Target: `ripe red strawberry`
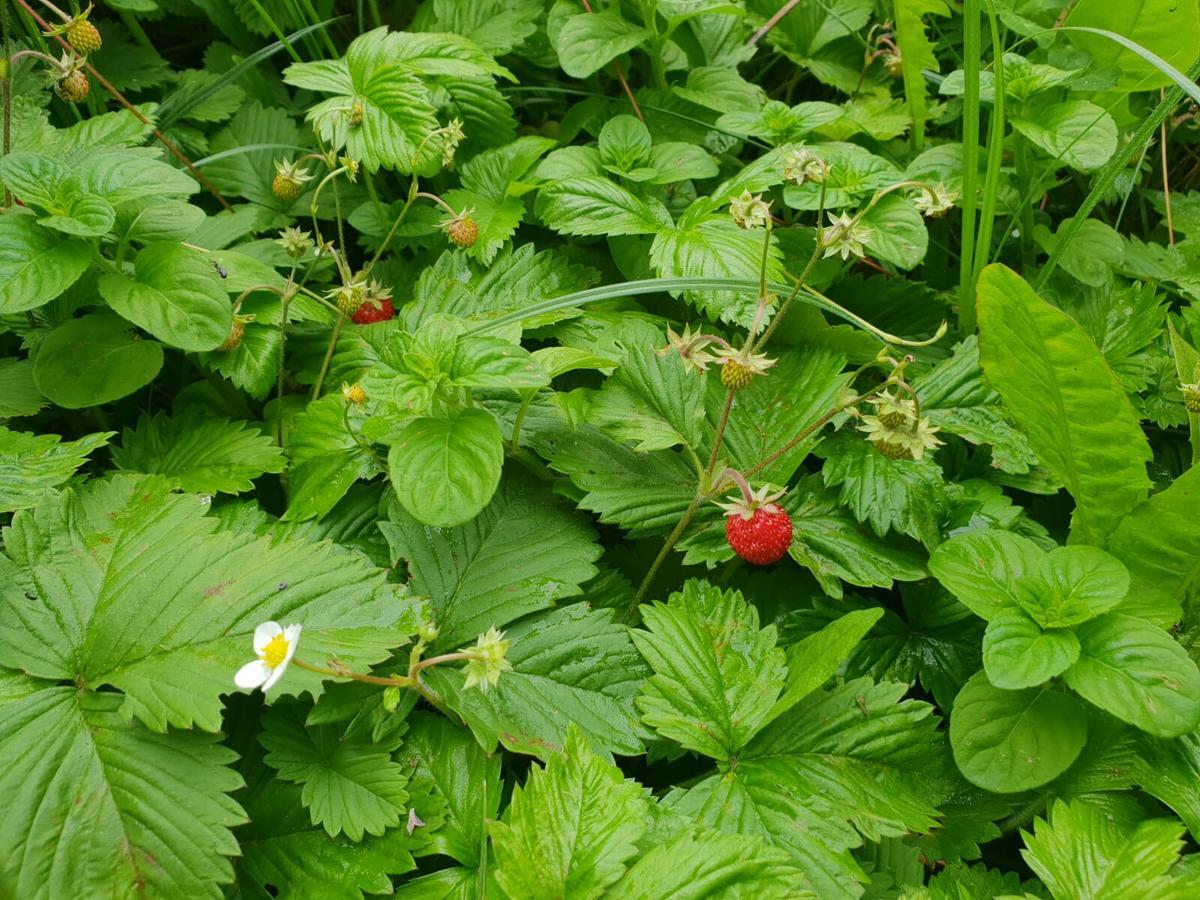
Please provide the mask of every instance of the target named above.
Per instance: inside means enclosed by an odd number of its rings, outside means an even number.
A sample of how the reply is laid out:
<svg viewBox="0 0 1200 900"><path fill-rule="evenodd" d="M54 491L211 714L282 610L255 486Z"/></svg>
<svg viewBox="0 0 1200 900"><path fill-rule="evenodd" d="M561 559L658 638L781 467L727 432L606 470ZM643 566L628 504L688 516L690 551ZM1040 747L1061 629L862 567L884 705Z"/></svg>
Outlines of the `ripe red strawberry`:
<svg viewBox="0 0 1200 900"><path fill-rule="evenodd" d="M726 535L728 543L735 553L752 564L765 565L775 563L787 554L792 542L793 526L789 514L774 502L781 494L768 495L769 488L765 486L759 490L721 505L726 511Z"/></svg>
<svg viewBox="0 0 1200 900"><path fill-rule="evenodd" d="M391 320L395 314L392 298L385 297L364 302L352 316L352 320L355 324L366 325Z"/></svg>

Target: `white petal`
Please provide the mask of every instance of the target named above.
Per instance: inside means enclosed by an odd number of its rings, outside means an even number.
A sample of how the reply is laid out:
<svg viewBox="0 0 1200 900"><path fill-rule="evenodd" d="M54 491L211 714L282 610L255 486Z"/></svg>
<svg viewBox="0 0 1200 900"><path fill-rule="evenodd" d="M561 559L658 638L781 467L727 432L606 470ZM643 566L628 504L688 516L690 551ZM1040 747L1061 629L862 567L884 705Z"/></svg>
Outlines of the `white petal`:
<svg viewBox="0 0 1200 900"><path fill-rule="evenodd" d="M270 690L282 677L288 667L286 661L273 669L269 670L269 675L262 687L264 693Z"/></svg>
<svg viewBox="0 0 1200 900"><path fill-rule="evenodd" d="M261 654L269 642L279 634L284 633L282 628L277 622L271 621L267 621L257 626L254 633L253 642L253 647L256 654Z"/></svg>
<svg viewBox="0 0 1200 900"><path fill-rule="evenodd" d="M284 629L284 634L287 645L287 651L281 666L285 666L290 662L296 651L301 633L302 629L302 625L298 624L287 625Z"/></svg>
<svg viewBox="0 0 1200 900"><path fill-rule="evenodd" d="M240 668L235 675L235 683L237 687L246 690L252 690L264 685L273 674L269 666L261 660L256 659Z"/></svg>

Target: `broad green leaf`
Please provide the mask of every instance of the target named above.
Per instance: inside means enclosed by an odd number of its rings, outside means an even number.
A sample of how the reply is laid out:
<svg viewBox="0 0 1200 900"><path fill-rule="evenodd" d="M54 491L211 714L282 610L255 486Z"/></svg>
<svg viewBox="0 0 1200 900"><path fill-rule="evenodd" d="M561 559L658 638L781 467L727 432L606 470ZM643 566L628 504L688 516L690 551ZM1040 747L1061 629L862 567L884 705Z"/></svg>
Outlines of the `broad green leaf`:
<svg viewBox="0 0 1200 900"><path fill-rule="evenodd" d="M252 633L259 623L273 620L304 625L299 654L321 666L334 655L355 669L381 661L415 624L414 604L378 570L328 544L278 543L217 530L219 524L196 495L170 494L168 481L158 477L118 476L44 499L36 508L18 513L4 538L10 573L29 589L0 607L0 665L94 689L110 685L124 692L121 714L136 717L158 732L170 725L216 731L221 725L221 694L234 691L233 672L253 658ZM321 692L324 677L292 667L271 695Z"/></svg>
<svg viewBox="0 0 1200 900"><path fill-rule="evenodd" d="M591 425L580 428L554 436L547 449L551 468L568 476L584 494L579 503L581 508L597 514L601 523L618 525L634 536L667 532L676 524L696 492L696 471L678 454L663 450L652 454L639 453L607 436Z"/></svg>
<svg viewBox="0 0 1200 900"><path fill-rule="evenodd" d="M740 229L726 213L710 213L711 203L701 199L682 216L674 228L668 224L660 229L650 249L650 260L659 276L665 278L736 278L757 282L762 272L765 229ZM703 311L710 319L731 322L747 327L753 322L757 305L757 293L752 291L716 290L692 290L684 293L685 299ZM784 280L783 257L773 236L767 258L767 278L775 283Z"/></svg>
<svg viewBox="0 0 1200 900"><path fill-rule="evenodd" d="M1170 0L1129 0L1118 4L1106 3L1101 0L1081 0L1071 8L1065 24L1072 27L1089 27L1115 32L1140 45L1180 71L1185 71L1197 57L1197 50L1193 36L1200 32L1200 8L1195 4ZM1117 88L1122 91L1143 91L1172 86L1171 78L1137 54L1103 37L1082 32L1069 32L1070 40L1091 54L1093 65L1099 68L1116 68L1120 73Z"/></svg>
<svg viewBox="0 0 1200 900"><path fill-rule="evenodd" d="M164 351L158 342L137 338L123 319L108 313L96 313L68 321L53 331L44 339L34 360L34 381L40 391L56 405L69 409L97 406L128 395L152 381L162 368Z"/></svg>
<svg viewBox="0 0 1200 900"><path fill-rule="evenodd" d="M343 833L356 842L365 834L383 835L386 829L397 827L407 812L407 775L403 767L391 759L391 745L375 745L367 738L346 736L334 725L304 725L305 707L294 705L272 709L264 719L263 731L259 739L268 752L264 761L279 773L279 778L303 785L302 801L309 810L314 825L321 825L333 837Z"/></svg>
<svg viewBox="0 0 1200 900"><path fill-rule="evenodd" d="M455 387L517 390L544 387L549 384L549 378L529 352L520 346L486 336L459 337L448 368L449 384Z"/></svg>
<svg viewBox="0 0 1200 900"><path fill-rule="evenodd" d="M484 265L490 265L504 244L512 237L524 217L525 207L521 199L514 197L495 199L472 191L450 190L445 193L443 199L457 210L470 210L477 229L476 243L466 252Z"/></svg>
<svg viewBox="0 0 1200 900"><path fill-rule="evenodd" d="M1100 352L1080 326L1067 315L1039 298L1024 280L1001 265L985 267L979 283L978 303L981 359L986 375L1027 437L1037 458L1064 484L1077 502L1072 521L1072 542L1102 544L1122 517L1145 498L1150 483L1145 468L1151 452L1130 402Z"/></svg>
<svg viewBox="0 0 1200 900"><path fill-rule="evenodd" d="M500 430L491 414L479 409L470 408L437 417L424 417L411 420L399 432L388 454L388 470L392 485L401 503L412 516L427 525L448 528L470 521L489 503L499 482L504 455Z"/></svg>
<svg viewBox="0 0 1200 900"><path fill-rule="evenodd" d="M1034 820L1032 833L1022 830L1021 835L1026 845L1020 855L1045 884L1054 900L1074 900L1078 898L1104 898L1108 900L1140 900L1148 897L1180 900L1194 893L1195 885L1169 871L1178 860L1184 845L1181 824L1171 819L1150 819L1134 824L1110 815L1100 806L1081 799L1067 803L1060 799L1054 802L1047 820L1039 817Z"/></svg>
<svg viewBox="0 0 1200 900"><path fill-rule="evenodd" d="M1200 672L1184 648L1162 629L1141 619L1119 613L1111 613L1077 627L1081 650L1079 660L1064 674L1067 683L1089 701L1125 721L1151 734L1162 737L1174 737L1193 730L1200 722Z"/></svg>
<svg viewBox="0 0 1200 900"><path fill-rule="evenodd" d="M98 290L113 310L169 345L185 350L212 350L224 342L230 332L232 309L225 285L210 261L179 243L156 243L144 248L135 259L135 278L114 274L104 274L98 281Z"/></svg>
<svg viewBox="0 0 1200 900"><path fill-rule="evenodd" d="M143 197L179 197L189 195L199 191L199 185L187 172L158 158L158 151L144 148L138 149L120 148L82 154L74 163L75 171L85 190L102 197L114 206Z"/></svg>
<svg viewBox="0 0 1200 900"><path fill-rule="evenodd" d="M1183 601L1200 581L1200 532L1197 528L1195 511L1200 505L1200 466L1194 465L1169 486L1135 508L1119 524L1108 540L1108 550L1125 564L1131 579L1128 597L1119 609L1123 613L1145 617L1164 627L1172 626L1179 618Z"/></svg>
<svg viewBox="0 0 1200 900"><path fill-rule="evenodd" d="M10 512L35 506L46 492L66 482L86 460L88 455L96 449L107 444L116 432L101 432L85 436L76 441L62 442L58 434L39 434L12 431L0 425L0 512Z"/></svg>
<svg viewBox="0 0 1200 900"><path fill-rule="evenodd" d="M907 198L894 194L885 197L866 214L861 222L872 230L866 241L867 252L872 256L906 271L923 262L927 251L929 238L923 217Z"/></svg>
<svg viewBox="0 0 1200 900"><path fill-rule="evenodd" d="M1010 690L1035 687L1064 672L1079 658L1080 643L1072 631L1063 629L1045 630L1021 611L1014 609L1002 609L991 618L985 633L983 645L983 660L988 679L995 687Z"/></svg>
<svg viewBox="0 0 1200 900"><path fill-rule="evenodd" d="M253 490L253 479L265 473L277 473L284 469L284 457L272 439L240 422L183 415L172 418L160 413L153 417L142 415L135 429L125 428L121 447L113 450L113 462L116 468L126 471L166 476L180 490L202 494L247 492Z"/></svg>
<svg viewBox="0 0 1200 900"><path fill-rule="evenodd" d="M646 125L634 116L620 115L609 119L598 134L598 145L601 161L607 167L611 167L618 174L625 174L646 164L652 144L651 135Z"/></svg>
<svg viewBox="0 0 1200 900"><path fill-rule="evenodd" d="M596 398L593 410L594 421L618 439L633 443L636 450L643 452L668 449L681 444L696 450L700 445L705 412L704 406L705 380L686 370L677 353L657 353L667 342L661 331L639 322L638 326L621 329L617 338L625 347L625 355L615 373L607 379Z"/></svg>
<svg viewBox="0 0 1200 900"><path fill-rule="evenodd" d="M7 851L0 861L0 894L34 900L54 900L62 896L133 897L143 894L220 899L220 884L233 878L229 857L238 854L238 844L228 829L244 820L244 813L228 794L240 786L240 777L228 766L237 756L211 736L188 730L159 735L122 715L120 694L77 691L74 685L55 685L8 672L0 673L0 749L7 763L0 772L0 791L6 799L0 841Z"/></svg>
<svg viewBox="0 0 1200 900"><path fill-rule="evenodd" d="M984 529L956 535L940 545L929 558L929 571L961 602L984 620L990 620L1005 609L1020 607L1017 584L1024 576L1037 573L1043 562L1044 552L1029 539L1013 533L996 530Z"/></svg>
<svg viewBox="0 0 1200 900"><path fill-rule="evenodd" d="M206 219L204 209L182 201L162 201L156 198L143 198L128 202L117 208L115 232L119 240L144 244L167 241L185 241Z"/></svg>
<svg viewBox="0 0 1200 900"><path fill-rule="evenodd" d="M1051 104L1034 103L1010 120L1013 127L1032 143L1062 164L1085 172L1099 169L1117 152L1118 140L1117 127L1112 117L1101 107L1087 101L1073 100Z"/></svg>
<svg viewBox="0 0 1200 900"><path fill-rule="evenodd" d="M721 761L736 755L770 717L787 679L784 652L776 647L776 626L759 627L758 612L736 591L722 591L704 581L689 580L682 591L671 595L668 602L642 606L645 629L633 631L634 642L655 673L648 679L637 702L644 722L687 748Z"/></svg>
<svg viewBox="0 0 1200 900"><path fill-rule="evenodd" d="M344 397L336 394L323 397L307 406L292 422L287 445L293 461L288 471L290 501L284 520L301 521L326 515L358 479L372 477L384 470L380 460L347 430L344 416L349 414ZM352 416L351 427L361 427L356 422L357 416Z"/></svg>
<svg viewBox="0 0 1200 900"><path fill-rule="evenodd" d="M84 237L97 237L107 234L115 222L115 212L112 206L102 198L85 192L79 187L77 179L70 179L59 186L51 202L45 209L50 214L39 218L38 223L44 227L69 235Z"/></svg>
<svg viewBox="0 0 1200 900"><path fill-rule="evenodd" d="M1115 557L1095 547L1069 546L1055 548L1045 555L1036 570L1018 578L1016 594L1018 602L1029 616L1044 628L1058 628L1076 625L1093 618L1117 606L1125 598L1130 582L1127 570Z"/></svg>
<svg viewBox="0 0 1200 900"><path fill-rule="evenodd" d="M37 389L33 377L33 362L27 359L6 358L0 360L0 420L34 415L47 405L47 401Z"/></svg>
<svg viewBox="0 0 1200 900"><path fill-rule="evenodd" d="M610 237L621 235L653 234L671 226L671 218L658 200L640 198L607 178L594 176L579 176L549 183L539 190L535 209L537 215L547 227L568 235L602 235Z"/></svg>
<svg viewBox="0 0 1200 900"><path fill-rule="evenodd" d="M1194 732L1169 741L1146 737L1139 742L1136 780L1143 790L1165 803L1186 823L1193 837L1200 833L1200 735Z"/></svg>
<svg viewBox="0 0 1200 900"><path fill-rule="evenodd" d="M649 805L640 785L625 778L620 769L593 753L578 730L570 729L563 752L550 756L542 770L535 766L525 784L515 788L504 819L489 828L496 860L495 878L508 896L542 900L570 897L586 900L599 897L624 873L628 862L638 853L637 843L646 829Z"/></svg>
<svg viewBox="0 0 1200 900"><path fill-rule="evenodd" d="M668 897L672 900L796 900L811 900L816 896L805 890L803 879L785 852L770 847L757 838L698 829L682 831L670 840L656 846L634 863L620 880L610 887L605 896L606 900L642 900L649 897Z"/></svg>
<svg viewBox="0 0 1200 900"><path fill-rule="evenodd" d="M769 719L773 721L830 679L862 639L883 614L882 608L848 612L816 632L787 648L788 675L783 692L773 707Z"/></svg>
<svg viewBox="0 0 1200 900"><path fill-rule="evenodd" d="M90 266L92 259L91 249L85 241L62 237L39 226L31 215L11 210L0 217L0 313L7 314L36 308L53 299L75 283Z"/></svg>
<svg viewBox="0 0 1200 900"><path fill-rule="evenodd" d="M1178 332L1172 323L1168 322L1168 330L1178 378L1181 384L1200 383L1200 354ZM1192 451L1191 458L1193 468L1200 464L1200 413L1187 411Z"/></svg>
<svg viewBox="0 0 1200 900"><path fill-rule="evenodd" d="M585 78L593 74L614 58L638 46L652 34L647 29L636 26L621 17L618 7L586 11L572 3L559 3L560 7L569 7L568 15L564 17L556 9L552 16L560 17L557 29L551 32L551 41L564 72L573 78Z"/></svg>
<svg viewBox="0 0 1200 900"><path fill-rule="evenodd" d="M932 549L940 542L940 523L948 503L944 482L938 465L928 457L918 461L889 459L880 453L859 434L844 431L823 441L816 449L816 454L826 460L821 472L826 485L837 489L840 502L850 510L859 522L868 523L873 531L881 537L894 530L920 541Z"/></svg>
<svg viewBox="0 0 1200 900"><path fill-rule="evenodd" d="M927 769L940 763L942 742L928 704L899 700L907 688L898 684L874 685L862 678L827 693L817 692L770 726L740 754L735 764L688 789L674 791L665 802L675 811L726 832L757 836L790 853L817 897L848 898L859 896L862 873L848 851L867 837L873 840L929 829L935 824L934 794Z"/></svg>
<svg viewBox="0 0 1200 900"><path fill-rule="evenodd" d="M470 734L439 714L415 713L410 720L410 730L405 737L403 755L416 757L418 769L432 782L436 794L445 801L444 821L429 838L429 846L424 852L450 856L466 866L473 868L479 865L486 821L497 819L502 790L500 754L487 755Z"/></svg>
<svg viewBox="0 0 1200 900"><path fill-rule="evenodd" d="M984 672L979 672L964 686L955 699L950 722L949 737L955 760L964 777L973 784L993 792L1014 793L1043 785L1064 772L1076 759L1087 740L1087 715L1083 706L1070 695L1045 688L1006 690L992 686Z"/></svg>
<svg viewBox="0 0 1200 900"><path fill-rule="evenodd" d="M627 756L644 753L634 700L647 673L625 626L615 623L615 610L589 610L586 604L575 604L524 618L505 630L512 644L507 656L514 669L503 674L497 686L485 694L473 688L464 690L462 673L438 666L427 670L427 679L453 709L462 715L481 744L491 751L498 743L513 751L545 758L564 746L569 725L579 728L593 748Z"/></svg>
<svg viewBox="0 0 1200 900"><path fill-rule="evenodd" d="M581 585L597 574L593 563L602 553L588 522L529 479L510 474L485 509L474 519L450 529L430 529L394 503L389 506L388 518L377 523L389 543L394 562L405 561L412 590L429 600L432 619L439 629L439 645L449 648L468 643L491 627L501 627L529 613L547 609L557 601L582 593Z"/></svg>

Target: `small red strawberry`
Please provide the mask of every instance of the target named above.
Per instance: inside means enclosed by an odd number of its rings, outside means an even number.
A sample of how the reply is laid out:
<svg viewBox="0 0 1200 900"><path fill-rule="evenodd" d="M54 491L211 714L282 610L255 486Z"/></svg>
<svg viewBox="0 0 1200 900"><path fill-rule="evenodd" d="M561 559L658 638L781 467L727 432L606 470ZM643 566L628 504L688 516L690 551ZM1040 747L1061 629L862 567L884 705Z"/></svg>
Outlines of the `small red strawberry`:
<svg viewBox="0 0 1200 900"><path fill-rule="evenodd" d="M789 514L774 502L783 492L769 494L770 488L765 486L753 492L742 482L742 496L720 505L726 512L726 535L728 543L737 555L755 565L767 565L777 562L788 553L793 538L793 525Z"/></svg>
<svg viewBox="0 0 1200 900"><path fill-rule="evenodd" d="M393 303L390 297L385 297L366 300L352 315L352 320L355 324L364 325L387 321L392 319L395 314Z"/></svg>

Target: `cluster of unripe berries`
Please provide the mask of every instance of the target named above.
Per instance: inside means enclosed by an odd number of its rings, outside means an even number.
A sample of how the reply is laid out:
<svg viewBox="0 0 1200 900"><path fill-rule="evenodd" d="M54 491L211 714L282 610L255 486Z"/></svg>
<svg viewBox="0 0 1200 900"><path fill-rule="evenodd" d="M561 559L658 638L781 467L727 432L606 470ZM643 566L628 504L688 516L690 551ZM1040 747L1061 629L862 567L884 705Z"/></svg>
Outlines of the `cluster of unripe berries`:
<svg viewBox="0 0 1200 900"><path fill-rule="evenodd" d="M86 57L102 47L102 38L96 26L90 22L88 17L91 7L77 16L60 29L55 29L51 34L63 34L74 54L64 54L62 60L59 64L54 84L55 93L66 102L80 103L87 99L90 89L90 84L87 74L81 69Z"/></svg>

